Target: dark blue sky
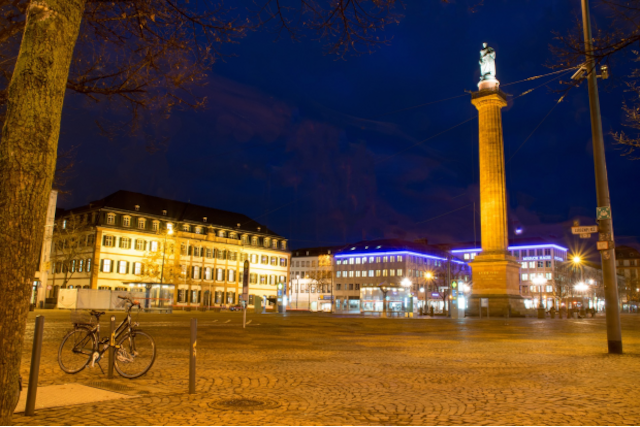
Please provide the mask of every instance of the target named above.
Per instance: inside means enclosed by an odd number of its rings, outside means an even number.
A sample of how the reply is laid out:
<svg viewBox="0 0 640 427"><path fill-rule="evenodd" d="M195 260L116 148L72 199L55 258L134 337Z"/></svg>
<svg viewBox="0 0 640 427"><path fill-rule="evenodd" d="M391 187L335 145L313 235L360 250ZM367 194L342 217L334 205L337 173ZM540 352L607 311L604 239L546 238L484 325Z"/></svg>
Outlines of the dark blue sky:
<svg viewBox="0 0 640 427"><path fill-rule="evenodd" d="M390 45L379 48L374 54L337 59L323 55L323 45L311 39L296 43L284 38L274 43L274 35L266 31L251 33L237 45L225 45L224 52L237 55L215 64L204 92L209 100L206 111L176 113L148 136L153 140L166 140L166 148L152 155L146 152L144 139L106 140L92 124L97 112L70 98L65 106L60 147L78 146L75 175L66 188L72 193L60 203L65 207L77 206L124 189L246 213L290 239L293 247L336 244L380 237L428 238L430 242L474 240L473 202L478 203L477 119L468 122L421 144L417 144L476 115L469 96L384 116L390 111L465 94L464 90L476 90L479 76L478 56L483 41L497 50L497 75L505 92L517 96L553 77L507 86L511 82L552 71L544 65L554 61L549 49L554 31L565 32L579 12L579 1L488 1L473 14L465 4L443 4L437 1L408 1L399 24L388 28L385 34L392 39ZM572 219L581 217L584 225L594 223L596 205L587 91L586 84L570 92L507 165L510 227L523 226L524 236L556 237L562 242ZM619 244L635 244L639 234L636 219L640 203L633 190L640 175L640 163L623 158L606 136L614 226ZM505 152L508 159L539 124L560 96L545 86L515 100L503 112ZM626 95L616 77L625 73L613 64L611 79L600 85L604 131L621 130L621 103ZM476 236L479 240L479 219L476 214Z"/></svg>

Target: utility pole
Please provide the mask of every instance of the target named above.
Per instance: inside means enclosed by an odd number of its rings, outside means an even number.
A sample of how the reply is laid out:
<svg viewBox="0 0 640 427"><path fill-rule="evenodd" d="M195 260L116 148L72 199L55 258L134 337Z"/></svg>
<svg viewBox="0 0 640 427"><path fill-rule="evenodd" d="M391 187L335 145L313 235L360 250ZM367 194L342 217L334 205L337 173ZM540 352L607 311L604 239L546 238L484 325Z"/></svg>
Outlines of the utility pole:
<svg viewBox="0 0 640 427"><path fill-rule="evenodd" d="M587 74L594 161L596 184L597 204L598 208L606 208L610 214L598 218L599 228L599 241L608 242L607 248L600 249L605 293L605 302L608 348L609 354L622 354L622 344L616 271L615 262L614 239L610 206L610 199L603 138L597 81L596 64L593 57L592 35L588 0L581 0L586 58L586 65Z"/></svg>

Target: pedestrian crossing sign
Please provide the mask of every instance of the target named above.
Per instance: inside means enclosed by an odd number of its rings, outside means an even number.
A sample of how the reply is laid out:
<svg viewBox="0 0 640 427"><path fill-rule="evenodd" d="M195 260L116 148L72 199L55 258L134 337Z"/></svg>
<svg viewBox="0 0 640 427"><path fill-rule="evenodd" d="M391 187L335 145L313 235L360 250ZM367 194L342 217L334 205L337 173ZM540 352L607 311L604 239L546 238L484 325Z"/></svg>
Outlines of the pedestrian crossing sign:
<svg viewBox="0 0 640 427"><path fill-rule="evenodd" d="M611 213L610 208L609 206L605 206L603 207L597 207L596 212L597 220L602 220L611 219Z"/></svg>

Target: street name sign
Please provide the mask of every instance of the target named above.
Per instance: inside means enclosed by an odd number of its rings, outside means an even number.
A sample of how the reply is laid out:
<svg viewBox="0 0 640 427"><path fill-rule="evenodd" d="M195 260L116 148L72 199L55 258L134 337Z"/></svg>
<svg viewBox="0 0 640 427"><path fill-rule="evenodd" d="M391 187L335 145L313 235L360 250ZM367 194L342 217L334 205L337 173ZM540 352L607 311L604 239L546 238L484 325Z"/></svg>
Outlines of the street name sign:
<svg viewBox="0 0 640 427"><path fill-rule="evenodd" d="M598 227L599 226L596 225L592 226L584 226L572 227L572 234L581 234L579 235L586 234L597 233L598 231Z"/></svg>
<svg viewBox="0 0 640 427"><path fill-rule="evenodd" d="M591 237L591 234L586 233L584 234L580 234L580 238L587 239Z"/></svg>
<svg viewBox="0 0 640 427"><path fill-rule="evenodd" d="M489 304L489 302L488 298L481 298L481 307L486 308L484 307L488 308Z"/></svg>
<svg viewBox="0 0 640 427"><path fill-rule="evenodd" d="M598 241L597 244L597 250L608 250L610 247L610 242L608 241Z"/></svg>

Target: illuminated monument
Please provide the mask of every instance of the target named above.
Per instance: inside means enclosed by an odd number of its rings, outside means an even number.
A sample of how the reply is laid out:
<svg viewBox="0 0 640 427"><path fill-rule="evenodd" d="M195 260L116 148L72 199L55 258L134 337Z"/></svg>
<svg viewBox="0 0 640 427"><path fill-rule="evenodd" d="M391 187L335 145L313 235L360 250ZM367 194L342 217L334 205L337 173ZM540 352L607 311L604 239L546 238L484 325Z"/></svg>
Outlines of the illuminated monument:
<svg viewBox="0 0 640 427"><path fill-rule="evenodd" d="M513 315L524 312L524 301L520 294L519 283L519 263L508 252L508 238L504 150L501 115L501 109L507 105L506 96L499 88L499 82L496 78L495 51L484 42L480 55L481 77L477 92L472 93L472 104L478 109L479 135L480 205L481 211L481 235L482 251L470 264L472 269L473 289L469 302L469 315L478 315L482 299L488 303L490 316L501 316L510 311ZM488 311L483 307L483 317Z"/></svg>

